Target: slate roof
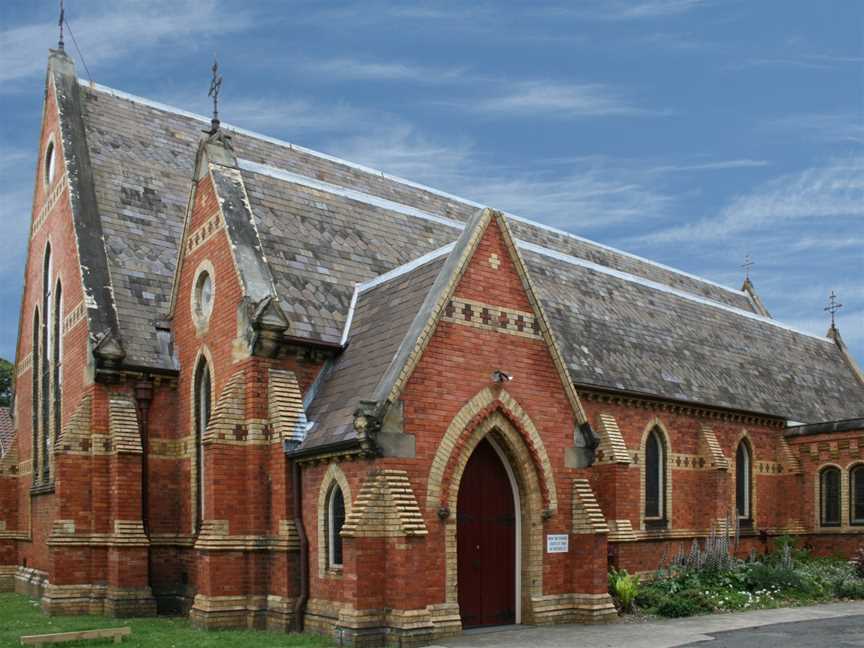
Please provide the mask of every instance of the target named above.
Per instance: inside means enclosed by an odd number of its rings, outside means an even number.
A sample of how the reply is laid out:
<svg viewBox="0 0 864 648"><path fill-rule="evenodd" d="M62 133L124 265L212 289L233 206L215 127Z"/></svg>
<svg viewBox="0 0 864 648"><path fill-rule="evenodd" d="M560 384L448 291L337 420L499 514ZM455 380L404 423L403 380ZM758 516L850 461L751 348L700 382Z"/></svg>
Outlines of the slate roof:
<svg viewBox="0 0 864 648"><path fill-rule="evenodd" d="M791 330L756 315L748 295L592 242L510 216L510 227L525 250L526 261L575 382L775 415L806 422L864 415L864 391L834 343ZM366 281L455 240L479 205L273 139L229 127L256 225L292 335L316 341L339 343L356 282ZM156 335L155 322L166 314L196 151L206 119L97 86L82 85L84 119L127 363L158 367L172 365Z"/></svg>
<svg viewBox="0 0 864 648"><path fill-rule="evenodd" d="M315 421L302 446L309 447L349 439L355 435L352 425L353 414L361 400L372 400L376 388L398 350L444 263L446 257L440 256L411 270L358 293L350 328L350 341L344 353L339 356L307 413L308 420Z"/></svg>
<svg viewBox="0 0 864 648"><path fill-rule="evenodd" d="M14 424L8 407L0 407L0 459L4 456L11 450L14 439Z"/></svg>

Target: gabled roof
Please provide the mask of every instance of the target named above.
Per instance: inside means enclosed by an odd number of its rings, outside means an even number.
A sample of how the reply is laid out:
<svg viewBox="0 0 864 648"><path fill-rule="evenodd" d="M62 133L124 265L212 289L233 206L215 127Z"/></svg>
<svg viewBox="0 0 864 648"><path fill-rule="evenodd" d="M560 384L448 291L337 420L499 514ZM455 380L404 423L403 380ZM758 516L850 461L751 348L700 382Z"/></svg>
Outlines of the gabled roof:
<svg viewBox="0 0 864 648"><path fill-rule="evenodd" d="M408 338L410 331L447 259L452 246L448 246L413 263L396 269L370 282L357 285L351 318L346 324L346 349L337 359L307 411L307 417L313 423L302 446L306 448L347 440L356 436L353 426L354 414L362 400L374 400L382 379L398 357Z"/></svg>
<svg viewBox="0 0 864 648"><path fill-rule="evenodd" d="M318 397L312 403L309 414L313 423L312 434L302 444L302 449L342 441L355 435L351 423L360 404L365 402L364 411L371 409L382 419L388 407L398 399L407 381L423 354L446 306L491 224L496 224L508 250L516 273L538 320L538 327L546 343L578 422L585 423L586 416L573 387L522 258L503 215L487 208L476 212L455 242L367 283L357 286L342 341L350 344L337 361Z"/></svg>
<svg viewBox="0 0 864 648"><path fill-rule="evenodd" d="M798 331L758 313L748 294L510 215L506 216L574 383L630 391L805 421L859 417L864 406L864 389L834 341ZM296 146L222 124L232 134L239 170L267 263L292 336L336 345L340 342L356 285L456 241L478 204ZM157 336L155 324L167 308L200 131L210 120L99 86L81 86L83 117L113 289L127 363L155 367L171 366L166 346Z"/></svg>

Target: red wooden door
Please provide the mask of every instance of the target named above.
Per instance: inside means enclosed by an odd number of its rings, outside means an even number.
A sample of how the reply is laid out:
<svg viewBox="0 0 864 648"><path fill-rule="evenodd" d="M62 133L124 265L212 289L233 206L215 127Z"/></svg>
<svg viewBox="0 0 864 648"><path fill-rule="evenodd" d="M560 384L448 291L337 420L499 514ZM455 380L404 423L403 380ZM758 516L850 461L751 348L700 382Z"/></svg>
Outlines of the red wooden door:
<svg viewBox="0 0 864 648"><path fill-rule="evenodd" d="M489 442L484 440L476 448L466 465L459 488L457 510L457 547L458 597L463 627L515 624L515 560L516 530L513 491L506 470L498 455Z"/></svg>

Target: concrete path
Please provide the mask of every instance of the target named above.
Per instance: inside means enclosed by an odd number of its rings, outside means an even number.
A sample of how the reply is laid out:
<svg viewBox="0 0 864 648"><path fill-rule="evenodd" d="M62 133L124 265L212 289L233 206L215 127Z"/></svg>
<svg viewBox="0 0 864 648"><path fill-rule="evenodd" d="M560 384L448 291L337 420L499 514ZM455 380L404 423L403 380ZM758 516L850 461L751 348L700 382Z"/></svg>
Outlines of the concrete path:
<svg viewBox="0 0 864 648"><path fill-rule="evenodd" d="M864 646L864 602L852 602L804 607L699 616L690 618L645 622L621 622L605 625L574 625L512 627L503 629L470 631L462 636L438 642L436 646L456 648L491 646L498 648L566 648L580 646L595 648L667 648L703 642L714 642L712 646L783 646L787 648L794 646ZM817 642L796 644L788 639L794 635L781 629L763 629L760 642L752 642L760 633L743 640L739 633L732 633L715 639L715 635L731 631L800 622L832 619L847 619L837 626L842 629L835 635L831 623L817 624L824 627L824 633L815 635ZM850 631L853 643L846 643Z"/></svg>

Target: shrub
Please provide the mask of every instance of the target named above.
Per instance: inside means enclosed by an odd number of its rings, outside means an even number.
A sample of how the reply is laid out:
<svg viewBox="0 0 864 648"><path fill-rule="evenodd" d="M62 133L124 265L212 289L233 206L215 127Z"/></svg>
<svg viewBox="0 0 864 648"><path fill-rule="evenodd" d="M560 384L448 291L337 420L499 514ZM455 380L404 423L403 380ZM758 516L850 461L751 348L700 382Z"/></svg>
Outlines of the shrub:
<svg viewBox="0 0 864 648"><path fill-rule="evenodd" d="M746 573L747 590L754 591L764 590L778 592L782 591L801 596L811 596L819 593L820 588L813 578L801 570L790 569L783 566L763 563L756 563L749 566Z"/></svg>
<svg viewBox="0 0 864 648"><path fill-rule="evenodd" d="M857 577L864 579L864 544L858 548L858 549L850 561L853 568Z"/></svg>
<svg viewBox="0 0 864 648"><path fill-rule="evenodd" d="M713 611L713 605L701 591L693 589L686 589L664 597L655 609L656 613L662 616L674 618L690 616Z"/></svg>
<svg viewBox="0 0 864 648"><path fill-rule="evenodd" d="M637 596L639 591L639 579L638 575L631 575L625 570L618 570L612 569L609 573L609 587L610 593L618 603L621 612L630 611Z"/></svg>
<svg viewBox="0 0 864 648"><path fill-rule="evenodd" d="M852 599L864 599L864 579L854 577L841 580L835 584L834 592L837 597Z"/></svg>
<svg viewBox="0 0 864 648"><path fill-rule="evenodd" d="M657 608L663 601L666 597L666 595L650 584L639 588L635 601L636 604L641 608L647 610L652 610Z"/></svg>

